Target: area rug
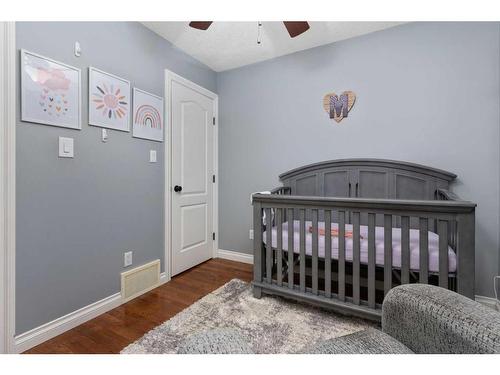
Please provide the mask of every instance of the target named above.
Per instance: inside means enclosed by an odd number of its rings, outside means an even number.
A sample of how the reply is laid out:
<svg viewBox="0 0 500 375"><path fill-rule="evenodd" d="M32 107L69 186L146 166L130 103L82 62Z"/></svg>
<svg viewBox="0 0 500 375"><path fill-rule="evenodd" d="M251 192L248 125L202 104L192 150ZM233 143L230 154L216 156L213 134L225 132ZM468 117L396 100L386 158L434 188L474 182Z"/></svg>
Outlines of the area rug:
<svg viewBox="0 0 500 375"><path fill-rule="evenodd" d="M199 300L172 318L152 330L139 339L122 350L121 354L147 354L176 353L178 348L190 335L217 328L229 328L237 330L249 343L254 353L297 353L319 341L349 334L374 326L362 320L343 316L318 308L272 296L264 296L260 299L254 298L250 284L234 278L223 286Z"/></svg>

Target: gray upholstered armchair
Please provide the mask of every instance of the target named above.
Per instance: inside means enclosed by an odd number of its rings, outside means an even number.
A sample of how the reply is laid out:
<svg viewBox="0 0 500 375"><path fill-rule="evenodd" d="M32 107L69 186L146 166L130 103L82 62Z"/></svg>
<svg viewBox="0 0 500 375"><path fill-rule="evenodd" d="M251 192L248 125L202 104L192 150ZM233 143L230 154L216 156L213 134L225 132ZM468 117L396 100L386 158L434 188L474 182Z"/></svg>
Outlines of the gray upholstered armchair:
<svg viewBox="0 0 500 375"><path fill-rule="evenodd" d="M463 296L443 288L422 284L408 284L391 289L385 298L382 310L382 330L370 329L316 343L310 347L303 349L303 353L318 354L381 354L426 353L500 353L500 313ZM233 330L224 329L201 333L202 337L191 338L179 349L179 353L252 353L251 349L240 334Z"/></svg>
<svg viewBox="0 0 500 375"><path fill-rule="evenodd" d="M398 287L391 290L386 297L383 304L382 325L382 330L416 353L500 353L500 313L463 296L445 289L433 286L420 284L411 284Z"/></svg>
<svg viewBox="0 0 500 375"><path fill-rule="evenodd" d="M382 331L371 329L316 344L309 352L314 353L332 354L339 353L435 353L500 353L500 313L463 296L443 288L422 284L407 284L390 290L384 300L382 311Z"/></svg>

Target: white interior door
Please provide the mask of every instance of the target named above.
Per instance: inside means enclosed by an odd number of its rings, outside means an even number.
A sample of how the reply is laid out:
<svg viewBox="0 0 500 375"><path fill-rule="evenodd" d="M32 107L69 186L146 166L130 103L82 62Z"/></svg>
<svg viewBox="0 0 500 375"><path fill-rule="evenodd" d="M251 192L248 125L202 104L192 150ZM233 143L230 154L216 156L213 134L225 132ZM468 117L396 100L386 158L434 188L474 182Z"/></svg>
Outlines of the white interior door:
<svg viewBox="0 0 500 375"><path fill-rule="evenodd" d="M171 185L172 193L172 217L171 224L172 248L172 276L179 273L211 258L213 253L212 237L213 229L213 179L214 167L214 99L206 95L194 85L173 79L171 83L172 139Z"/></svg>

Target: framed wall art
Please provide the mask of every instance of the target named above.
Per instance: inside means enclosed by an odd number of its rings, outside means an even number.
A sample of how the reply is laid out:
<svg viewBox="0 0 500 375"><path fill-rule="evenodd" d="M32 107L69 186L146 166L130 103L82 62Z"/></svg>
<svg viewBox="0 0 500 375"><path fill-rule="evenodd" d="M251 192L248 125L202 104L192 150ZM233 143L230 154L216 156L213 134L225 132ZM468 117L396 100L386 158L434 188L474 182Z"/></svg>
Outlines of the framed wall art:
<svg viewBox="0 0 500 375"><path fill-rule="evenodd" d="M77 68L25 50L21 50L20 64L21 78L21 120L28 122L81 130L81 71Z"/></svg>
<svg viewBox="0 0 500 375"><path fill-rule="evenodd" d="M89 71L89 125L97 126L126 132L130 131L130 125L129 121L130 113L130 82L114 75L107 73L90 66Z"/></svg>
<svg viewBox="0 0 500 375"><path fill-rule="evenodd" d="M164 103L163 98L134 87L133 92L133 137L163 142L163 127L164 129L163 113Z"/></svg>

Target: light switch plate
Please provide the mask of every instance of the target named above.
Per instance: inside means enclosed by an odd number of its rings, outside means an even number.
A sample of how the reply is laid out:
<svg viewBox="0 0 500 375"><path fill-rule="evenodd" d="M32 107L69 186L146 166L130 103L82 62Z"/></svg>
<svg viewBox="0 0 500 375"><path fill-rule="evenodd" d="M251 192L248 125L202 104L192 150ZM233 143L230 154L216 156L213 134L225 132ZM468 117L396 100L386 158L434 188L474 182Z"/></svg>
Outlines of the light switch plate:
<svg viewBox="0 0 500 375"><path fill-rule="evenodd" d="M156 163L157 161L157 155L156 150L150 150L150 163Z"/></svg>
<svg viewBox="0 0 500 375"><path fill-rule="evenodd" d="M74 142L73 138L61 137L59 137L59 157L64 158L73 158L74 156Z"/></svg>
<svg viewBox="0 0 500 375"><path fill-rule="evenodd" d="M249 239L252 240L254 239L254 231L255 230L251 229L249 231Z"/></svg>

